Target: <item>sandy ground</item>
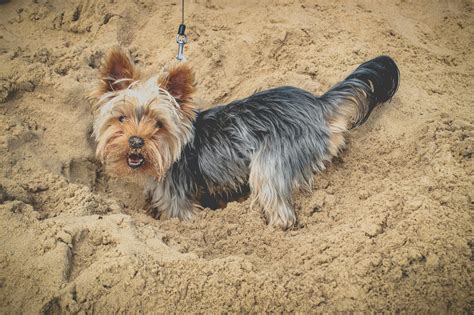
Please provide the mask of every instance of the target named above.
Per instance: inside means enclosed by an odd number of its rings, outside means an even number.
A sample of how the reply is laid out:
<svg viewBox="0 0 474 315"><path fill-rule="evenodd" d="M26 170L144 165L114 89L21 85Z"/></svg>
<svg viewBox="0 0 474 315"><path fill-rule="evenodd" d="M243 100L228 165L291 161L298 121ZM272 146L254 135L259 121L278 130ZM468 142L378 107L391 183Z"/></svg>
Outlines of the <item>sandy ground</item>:
<svg viewBox="0 0 474 315"><path fill-rule="evenodd" d="M0 4L0 313L118 312L334 312L338 311L432 313L473 313L473 234L474 69L474 6L472 1L347 1L334 4L330 1L187 1L187 28L191 42L185 51L196 71L199 103L206 107L243 97L259 89L281 85L295 85L320 94L346 75L360 63L379 54L389 54L398 62L401 72L401 87L391 103L377 110L366 124L349 135L349 148L323 173L315 176L315 191L295 193L300 228L284 232L266 226L258 209L250 209L249 202L233 203L221 211L205 210L190 222L158 221L146 216L140 185L106 177L94 156L94 144L90 136L92 120L90 105L83 96L93 87L98 65L106 49L117 44L129 50L137 64L152 74L173 60L176 50L174 38L179 19L179 6L161 1L79 0L18 0Z"/></svg>

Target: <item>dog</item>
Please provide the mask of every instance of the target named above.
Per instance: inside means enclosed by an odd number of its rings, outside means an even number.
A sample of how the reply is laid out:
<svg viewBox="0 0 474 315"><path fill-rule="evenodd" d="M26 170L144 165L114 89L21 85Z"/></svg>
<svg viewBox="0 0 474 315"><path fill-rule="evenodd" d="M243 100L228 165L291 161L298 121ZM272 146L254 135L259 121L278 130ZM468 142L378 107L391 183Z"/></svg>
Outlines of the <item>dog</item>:
<svg viewBox="0 0 474 315"><path fill-rule="evenodd" d="M100 81L92 95L97 98L93 134L97 143L96 155L105 166L106 173L119 177L144 178L145 194L150 201L150 213L155 217L177 217L182 220L189 219L211 198L226 200L248 190L253 201L262 208L267 223L286 229L295 225L297 219L292 203L292 192L296 187L310 186L314 172L322 171L344 146L347 131L364 123L376 106L391 99L399 87L399 68L389 56L380 56L362 64L345 79L320 96L295 87L285 86L258 92L246 98L198 112L193 102L195 83L193 71L188 63L180 63L159 75L144 80L127 54L119 48L114 48L107 54L99 72Z"/></svg>

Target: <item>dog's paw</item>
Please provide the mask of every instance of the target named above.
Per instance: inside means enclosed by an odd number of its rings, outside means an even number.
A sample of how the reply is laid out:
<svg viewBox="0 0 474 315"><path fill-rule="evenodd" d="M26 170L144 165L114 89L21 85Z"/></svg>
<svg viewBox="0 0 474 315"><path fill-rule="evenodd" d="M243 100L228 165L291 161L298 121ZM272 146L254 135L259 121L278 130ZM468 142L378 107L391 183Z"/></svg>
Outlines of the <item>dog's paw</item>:
<svg viewBox="0 0 474 315"><path fill-rule="evenodd" d="M283 218L279 216L275 216L269 220L268 221L268 225L278 227L282 229L283 230L287 230L296 226L297 224L297 220L296 215L292 214Z"/></svg>
<svg viewBox="0 0 474 315"><path fill-rule="evenodd" d="M150 205L147 210L147 214L156 219L160 219L162 215L162 211L161 211L156 207Z"/></svg>

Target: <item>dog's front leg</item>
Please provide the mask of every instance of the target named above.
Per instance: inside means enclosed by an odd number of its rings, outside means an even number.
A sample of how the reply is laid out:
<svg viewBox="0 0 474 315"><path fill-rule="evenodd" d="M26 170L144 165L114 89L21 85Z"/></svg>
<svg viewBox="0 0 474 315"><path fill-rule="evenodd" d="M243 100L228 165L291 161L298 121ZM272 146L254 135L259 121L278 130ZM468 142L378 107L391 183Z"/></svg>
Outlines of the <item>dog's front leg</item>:
<svg viewBox="0 0 474 315"><path fill-rule="evenodd" d="M174 185L166 180L158 182L149 182L145 189L145 193L150 199L150 205L149 210L150 214L156 218L171 218L176 217L182 220L187 220L191 218L198 209L189 197L190 193L181 188Z"/></svg>

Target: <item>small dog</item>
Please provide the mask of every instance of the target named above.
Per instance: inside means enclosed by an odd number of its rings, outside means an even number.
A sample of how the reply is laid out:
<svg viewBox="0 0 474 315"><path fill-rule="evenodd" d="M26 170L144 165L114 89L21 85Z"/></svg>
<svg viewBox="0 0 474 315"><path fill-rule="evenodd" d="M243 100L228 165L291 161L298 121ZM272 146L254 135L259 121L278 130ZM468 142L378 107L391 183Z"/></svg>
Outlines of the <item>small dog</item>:
<svg viewBox="0 0 474 315"><path fill-rule="evenodd" d="M192 95L195 90L194 75L188 64L183 63L158 76L143 80L126 53L117 48L109 51L100 70L100 83L93 95L98 98L93 134L97 142L97 155L105 166L107 173L120 177L127 176L146 178L145 193L151 201L151 213L157 218L162 216L189 219L202 204L213 198L226 200L247 191L263 209L268 224L277 225L284 229L294 226L297 220L292 204L292 192L295 187L311 184L313 172L322 170L344 145L344 135L350 129L364 123L376 106L392 98L399 86L399 69L389 56L381 56L364 63L345 79L320 97L298 88L286 86L262 91L241 100L198 112L193 105Z"/></svg>

